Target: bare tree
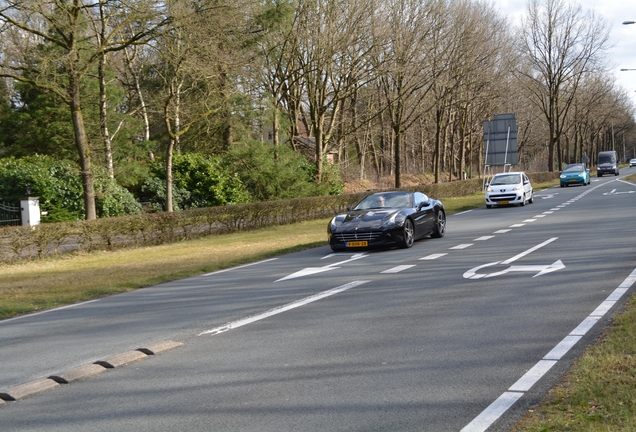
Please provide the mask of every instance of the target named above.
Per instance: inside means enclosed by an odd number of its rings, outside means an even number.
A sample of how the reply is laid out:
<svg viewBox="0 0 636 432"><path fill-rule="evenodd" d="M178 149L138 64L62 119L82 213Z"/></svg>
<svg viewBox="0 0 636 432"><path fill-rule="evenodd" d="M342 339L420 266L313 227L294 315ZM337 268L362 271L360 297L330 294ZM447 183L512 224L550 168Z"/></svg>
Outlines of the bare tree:
<svg viewBox="0 0 636 432"><path fill-rule="evenodd" d="M524 56L524 62L516 71L527 93L529 101L542 111L549 130L548 152L549 156L549 170L554 171L554 156L555 146L561 165L560 138L566 127L566 120L583 79L589 74L603 69L604 52L608 48L609 32L608 26L601 18L597 18L593 12L584 12L581 6L565 0L529 0L526 17L522 21L518 41L518 49Z"/></svg>

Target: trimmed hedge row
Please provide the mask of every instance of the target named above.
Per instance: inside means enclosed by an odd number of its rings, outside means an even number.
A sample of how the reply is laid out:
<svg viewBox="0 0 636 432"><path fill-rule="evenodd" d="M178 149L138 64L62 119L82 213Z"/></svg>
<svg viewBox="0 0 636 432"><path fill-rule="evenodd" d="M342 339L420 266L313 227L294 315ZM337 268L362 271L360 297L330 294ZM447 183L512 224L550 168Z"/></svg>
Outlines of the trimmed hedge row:
<svg viewBox="0 0 636 432"><path fill-rule="evenodd" d="M33 227L7 227L0 229L0 262L11 262L21 259L33 259L55 254L78 250L85 251L156 245L207 236L261 228L274 225L284 225L308 220L331 217L357 202L373 191L359 193L294 199L193 209L170 213L157 213L106 218L88 221L41 224ZM482 178L461 181L417 186L403 189L423 192L434 198L458 197L474 194L482 189ZM528 175L533 182L545 182L556 179L559 173L537 173Z"/></svg>

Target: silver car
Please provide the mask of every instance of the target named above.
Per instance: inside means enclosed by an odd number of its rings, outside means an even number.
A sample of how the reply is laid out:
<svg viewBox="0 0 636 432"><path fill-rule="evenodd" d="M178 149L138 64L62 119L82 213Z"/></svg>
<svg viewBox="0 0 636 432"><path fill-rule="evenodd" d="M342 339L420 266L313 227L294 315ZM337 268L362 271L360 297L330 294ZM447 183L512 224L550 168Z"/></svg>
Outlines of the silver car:
<svg viewBox="0 0 636 432"><path fill-rule="evenodd" d="M530 180L524 172L508 172L504 173L496 174L486 186L485 200L487 209L494 206L513 205L518 205L523 206L527 203L533 203L533 189Z"/></svg>

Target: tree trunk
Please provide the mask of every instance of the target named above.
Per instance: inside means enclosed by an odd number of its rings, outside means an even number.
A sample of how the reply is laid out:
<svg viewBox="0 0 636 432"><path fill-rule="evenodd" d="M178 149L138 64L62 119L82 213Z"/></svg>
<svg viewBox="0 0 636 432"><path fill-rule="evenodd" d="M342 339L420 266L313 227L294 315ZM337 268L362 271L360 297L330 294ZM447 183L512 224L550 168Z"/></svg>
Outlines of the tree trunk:
<svg viewBox="0 0 636 432"><path fill-rule="evenodd" d="M80 87L78 78L72 74L69 79L70 101L70 106L75 135L75 140L80 160L81 174L84 192L85 220L96 220L95 194L91 166L90 155L80 103Z"/></svg>

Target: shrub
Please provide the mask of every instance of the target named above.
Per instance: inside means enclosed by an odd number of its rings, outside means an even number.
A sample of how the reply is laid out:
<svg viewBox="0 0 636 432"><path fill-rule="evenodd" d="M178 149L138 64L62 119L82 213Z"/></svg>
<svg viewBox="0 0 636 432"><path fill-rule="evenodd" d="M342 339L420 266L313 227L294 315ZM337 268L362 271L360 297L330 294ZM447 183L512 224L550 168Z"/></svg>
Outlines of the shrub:
<svg viewBox="0 0 636 432"><path fill-rule="evenodd" d="M190 153L184 154L176 153L173 159L173 206L175 210L181 210L193 208L218 206L230 204L243 203L251 201L251 197L239 177L231 173L226 164L221 158L197 153ZM144 180L141 190L142 201L147 201L154 210L162 210L165 205L165 167L159 163L155 163L152 168L152 174Z"/></svg>
<svg viewBox="0 0 636 432"><path fill-rule="evenodd" d="M40 197L40 208L49 214L42 218L42 222L54 222L79 220L84 218L83 186L79 169L72 161L58 160L48 156L35 155L22 158L16 158L12 157L0 159L0 201L17 202L26 195L26 185L31 185L32 190L31 195ZM99 217L106 217L141 213L141 207L130 193L107 176L106 171L96 166L94 170L94 182L97 212Z"/></svg>
<svg viewBox="0 0 636 432"><path fill-rule="evenodd" d="M233 168L256 201L266 201L302 197L331 195L340 193L344 185L340 177L337 166L324 162L323 182L319 184L315 183L316 168L315 164L310 162L301 154L286 146L276 146L261 142L251 142L236 145L229 151L226 157Z"/></svg>

